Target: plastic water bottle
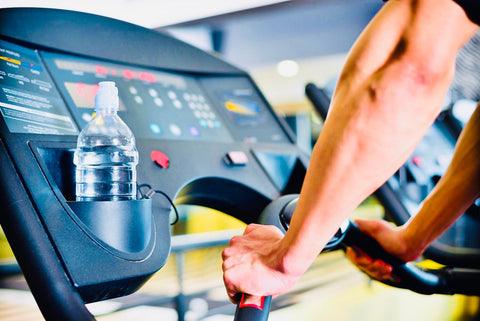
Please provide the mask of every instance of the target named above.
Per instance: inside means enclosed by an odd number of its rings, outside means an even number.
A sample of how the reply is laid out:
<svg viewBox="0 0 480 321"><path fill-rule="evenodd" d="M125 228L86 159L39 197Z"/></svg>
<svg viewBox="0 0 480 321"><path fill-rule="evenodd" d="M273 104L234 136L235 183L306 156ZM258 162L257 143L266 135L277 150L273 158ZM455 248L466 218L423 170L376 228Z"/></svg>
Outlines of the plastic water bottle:
<svg viewBox="0 0 480 321"><path fill-rule="evenodd" d="M98 201L129 200L136 199L136 166L138 162L138 153L135 146L135 139L133 133L117 114L119 106L118 91L113 81L99 82L99 88L95 100L95 117L86 125L78 136L77 147L74 154L74 162L76 166L75 180L76 184L76 201Z"/></svg>

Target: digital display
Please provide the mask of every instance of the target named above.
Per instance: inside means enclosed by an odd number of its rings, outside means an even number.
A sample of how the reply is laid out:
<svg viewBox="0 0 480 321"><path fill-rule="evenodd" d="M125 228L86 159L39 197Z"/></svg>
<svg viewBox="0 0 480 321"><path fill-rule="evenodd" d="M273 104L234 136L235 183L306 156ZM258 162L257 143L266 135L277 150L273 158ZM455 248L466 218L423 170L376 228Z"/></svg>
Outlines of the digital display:
<svg viewBox="0 0 480 321"><path fill-rule="evenodd" d="M95 109L95 98L98 92L99 84L95 84L93 85L80 82L76 83L69 82L65 82L64 85L77 108L84 108ZM119 111L125 111L125 106L121 100L119 102Z"/></svg>
<svg viewBox="0 0 480 321"><path fill-rule="evenodd" d="M91 118L94 106L94 100L98 87L98 83L106 80L115 82L119 92L120 107L119 115L132 130L137 138L220 141L225 142L233 141L231 134L224 124L224 120L206 96L197 79L190 76L115 64L57 54L41 52L43 57L67 102L77 122L83 127Z"/></svg>
<svg viewBox="0 0 480 321"><path fill-rule="evenodd" d="M146 82L155 83L155 82L172 85L176 87L186 89L186 83L182 77L174 75L157 73L124 67L122 66L110 64L96 64L88 62L84 62L69 60L58 58L53 61L58 69L71 71L71 72L79 74L85 73L94 74L100 77L103 76L110 76L122 78L129 80L138 80Z"/></svg>
<svg viewBox="0 0 480 321"><path fill-rule="evenodd" d="M230 93L226 94L222 94L223 105L227 111L228 117L234 121L239 124L244 124L261 123L265 121L266 117L261 108L255 101L252 96L248 94L243 94Z"/></svg>
<svg viewBox="0 0 480 321"><path fill-rule="evenodd" d="M236 140L243 141L249 143L261 142L274 143L283 143L290 142L288 137L267 105L265 101L261 96L252 83L247 77L211 77L209 78L200 79L201 84L214 103L221 112L226 120L226 124L233 134Z"/></svg>

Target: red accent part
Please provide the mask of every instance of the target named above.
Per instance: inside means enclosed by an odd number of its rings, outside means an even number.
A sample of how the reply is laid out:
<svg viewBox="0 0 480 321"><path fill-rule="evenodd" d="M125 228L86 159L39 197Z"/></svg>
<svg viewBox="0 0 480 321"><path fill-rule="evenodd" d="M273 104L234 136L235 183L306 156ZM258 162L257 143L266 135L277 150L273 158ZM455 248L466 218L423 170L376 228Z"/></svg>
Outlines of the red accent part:
<svg viewBox="0 0 480 321"><path fill-rule="evenodd" d="M149 72L140 72L139 76L140 80L141 80L154 83L155 81L156 83L156 79L154 74Z"/></svg>
<svg viewBox="0 0 480 321"><path fill-rule="evenodd" d="M413 156L412 161L416 166L420 167L422 164L422 158L419 156Z"/></svg>
<svg viewBox="0 0 480 321"><path fill-rule="evenodd" d="M265 297L262 296L259 300L258 297L249 296L247 299L247 301L252 298L256 301L260 300L260 303L254 302L245 302L245 300L246 294L242 294L241 300L239 304L239 308L250 307L252 307L258 309L262 311L264 307L264 306Z"/></svg>
<svg viewBox="0 0 480 321"><path fill-rule="evenodd" d="M246 154L242 151L229 151L225 156L226 161L228 165L235 166L243 166L247 164L248 163L248 159Z"/></svg>
<svg viewBox="0 0 480 321"><path fill-rule="evenodd" d="M152 161L156 163L158 165L163 168L168 168L169 166L169 157L161 151L155 150L151 152L151 157Z"/></svg>
<svg viewBox="0 0 480 321"><path fill-rule="evenodd" d="M392 270L392 272L390 276L390 281L394 283L398 283L402 280L399 277L393 274L393 266L379 259L374 260L376 261L379 261L382 265L386 266L390 266ZM368 261L369 259L369 263L371 263L374 261L368 254L358 247L356 246L351 246L353 250L357 252L357 254L364 256Z"/></svg>
<svg viewBox="0 0 480 321"><path fill-rule="evenodd" d="M137 79L137 75L134 71L127 69L123 71L123 76L127 79Z"/></svg>
<svg viewBox="0 0 480 321"><path fill-rule="evenodd" d="M99 75L104 75L108 74L108 69L105 67L99 65L95 65L96 73Z"/></svg>

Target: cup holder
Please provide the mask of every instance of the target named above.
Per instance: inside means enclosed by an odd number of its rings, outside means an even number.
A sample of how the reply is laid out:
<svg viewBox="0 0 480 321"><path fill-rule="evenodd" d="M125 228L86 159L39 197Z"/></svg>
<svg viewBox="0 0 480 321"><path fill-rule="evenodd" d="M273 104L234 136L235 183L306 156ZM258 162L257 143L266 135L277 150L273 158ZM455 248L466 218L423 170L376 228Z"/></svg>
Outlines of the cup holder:
<svg viewBox="0 0 480 321"><path fill-rule="evenodd" d="M75 214L88 228L95 236L110 246L122 252L129 253L139 253L146 249L151 239L153 225L152 218L152 204L151 199L142 199L140 200L118 201L95 201L75 202L71 201L67 203Z"/></svg>
<svg viewBox="0 0 480 321"><path fill-rule="evenodd" d="M146 199L122 201L75 201L75 166L73 162L74 148L46 147L41 146L34 149L40 165L47 179L61 202L65 202L71 210L72 218L83 222L85 232L92 238L96 238L115 250L120 256L135 257L148 250L154 231L151 199Z"/></svg>

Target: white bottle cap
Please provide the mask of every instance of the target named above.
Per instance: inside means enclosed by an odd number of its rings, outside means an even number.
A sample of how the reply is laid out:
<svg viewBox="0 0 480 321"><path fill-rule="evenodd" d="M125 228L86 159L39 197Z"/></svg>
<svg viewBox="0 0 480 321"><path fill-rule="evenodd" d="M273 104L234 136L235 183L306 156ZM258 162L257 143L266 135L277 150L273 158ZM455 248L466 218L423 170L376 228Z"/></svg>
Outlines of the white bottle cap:
<svg viewBox="0 0 480 321"><path fill-rule="evenodd" d="M95 98L95 108L98 112L98 110L109 110L118 111L119 107L118 89L115 85L115 82L111 81L103 81L99 83L99 88L97 94Z"/></svg>

